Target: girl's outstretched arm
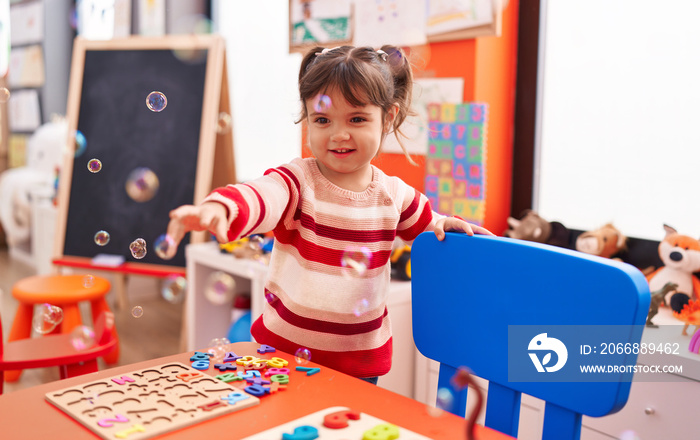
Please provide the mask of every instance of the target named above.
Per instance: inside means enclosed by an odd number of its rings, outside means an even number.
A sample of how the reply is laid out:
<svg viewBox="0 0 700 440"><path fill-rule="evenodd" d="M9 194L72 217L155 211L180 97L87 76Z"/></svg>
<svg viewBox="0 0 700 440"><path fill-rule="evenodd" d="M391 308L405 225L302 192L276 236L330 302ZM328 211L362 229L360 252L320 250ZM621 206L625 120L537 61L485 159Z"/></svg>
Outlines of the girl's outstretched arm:
<svg viewBox="0 0 700 440"><path fill-rule="evenodd" d="M463 232L470 236L475 234L490 235L494 236L494 234L485 228L477 225L471 224L460 218L454 217L445 217L438 220L435 225L434 231L438 240L442 241L445 237L445 232Z"/></svg>
<svg viewBox="0 0 700 440"><path fill-rule="evenodd" d="M228 242L227 235L227 209L221 204L217 202L205 202L199 205L183 205L171 211L169 215L170 219L166 233L173 241L175 245L167 252L173 254L169 257L173 257L180 242L186 233L192 231L201 231L206 230L215 235L218 242L223 243Z"/></svg>

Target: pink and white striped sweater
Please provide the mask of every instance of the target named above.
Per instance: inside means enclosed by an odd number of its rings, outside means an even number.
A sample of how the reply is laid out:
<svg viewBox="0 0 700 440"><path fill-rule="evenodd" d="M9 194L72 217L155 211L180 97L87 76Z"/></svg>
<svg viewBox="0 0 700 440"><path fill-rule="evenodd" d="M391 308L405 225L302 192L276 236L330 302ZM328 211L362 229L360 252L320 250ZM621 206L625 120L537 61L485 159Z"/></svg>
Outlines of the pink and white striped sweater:
<svg viewBox="0 0 700 440"><path fill-rule="evenodd" d="M439 215L433 212L426 197L396 177L390 177L374 166L372 182L364 192L353 192L337 187L323 176L313 158L294 160L289 164L268 170L263 177L252 181L216 189L205 200L223 203L228 209L229 230L228 239L233 240L251 234L273 231L275 239L266 286L266 303L262 316L253 323L251 331L257 341L292 354L302 346L310 350L313 361L357 377L385 375L391 369L392 337L386 306L390 276L389 258L395 236L411 243L423 231L432 231ZM360 246L371 252L370 262L364 275L351 277L344 276L341 258L346 249Z"/></svg>

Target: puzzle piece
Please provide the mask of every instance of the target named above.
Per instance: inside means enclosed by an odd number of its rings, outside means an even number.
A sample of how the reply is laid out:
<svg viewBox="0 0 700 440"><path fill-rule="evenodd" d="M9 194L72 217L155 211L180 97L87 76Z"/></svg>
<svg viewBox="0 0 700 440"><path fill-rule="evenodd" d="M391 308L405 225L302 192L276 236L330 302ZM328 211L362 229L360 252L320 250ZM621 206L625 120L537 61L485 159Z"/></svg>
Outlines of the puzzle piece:
<svg viewBox="0 0 700 440"><path fill-rule="evenodd" d="M219 380L181 363L177 362L155 366L106 379L92 381L45 394L46 400L105 440L123 439L138 440L156 437L168 432L183 428L217 416L247 408L259 404L259 399L228 383L224 380ZM260 377L259 371L250 371L250 378ZM245 379L235 373L227 373L239 380ZM193 362L208 362L209 357L205 358ZM263 389L262 394L271 393Z"/></svg>

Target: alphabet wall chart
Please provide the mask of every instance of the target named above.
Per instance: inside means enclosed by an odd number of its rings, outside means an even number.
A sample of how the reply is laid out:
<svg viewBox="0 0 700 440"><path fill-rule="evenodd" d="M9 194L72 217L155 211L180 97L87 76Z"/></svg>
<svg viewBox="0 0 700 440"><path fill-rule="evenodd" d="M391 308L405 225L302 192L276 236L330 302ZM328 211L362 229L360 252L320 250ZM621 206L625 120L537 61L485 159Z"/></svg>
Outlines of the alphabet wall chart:
<svg viewBox="0 0 700 440"><path fill-rule="evenodd" d="M482 225L484 220L486 205L486 134L488 107L485 103L444 104L428 104L429 145L426 160L426 169L425 192L434 210L442 214L459 216L472 223Z"/></svg>

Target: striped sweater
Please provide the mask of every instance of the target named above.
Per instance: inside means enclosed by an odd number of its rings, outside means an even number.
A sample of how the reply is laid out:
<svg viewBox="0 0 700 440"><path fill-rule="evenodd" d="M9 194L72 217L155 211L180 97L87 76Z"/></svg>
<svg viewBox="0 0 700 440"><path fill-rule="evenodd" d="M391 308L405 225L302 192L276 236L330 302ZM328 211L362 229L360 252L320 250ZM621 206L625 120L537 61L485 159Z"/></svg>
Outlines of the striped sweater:
<svg viewBox="0 0 700 440"><path fill-rule="evenodd" d="M386 306L390 277L390 255L393 242L396 236L410 243L423 231L432 231L439 215L433 212L426 197L396 177L389 177L374 166L372 181L364 192L353 192L337 187L323 176L313 158L306 158L269 170L259 179L214 190L205 200L219 202L227 206L229 226L228 239L233 240L251 234L273 231L275 238L265 290L266 302L262 315L252 324L251 333L257 341L294 354L301 347L309 348L313 361L356 377L371 377L385 374L390 370L392 353L392 334ZM344 251L360 249L368 258L366 269L357 271L342 265Z"/></svg>

